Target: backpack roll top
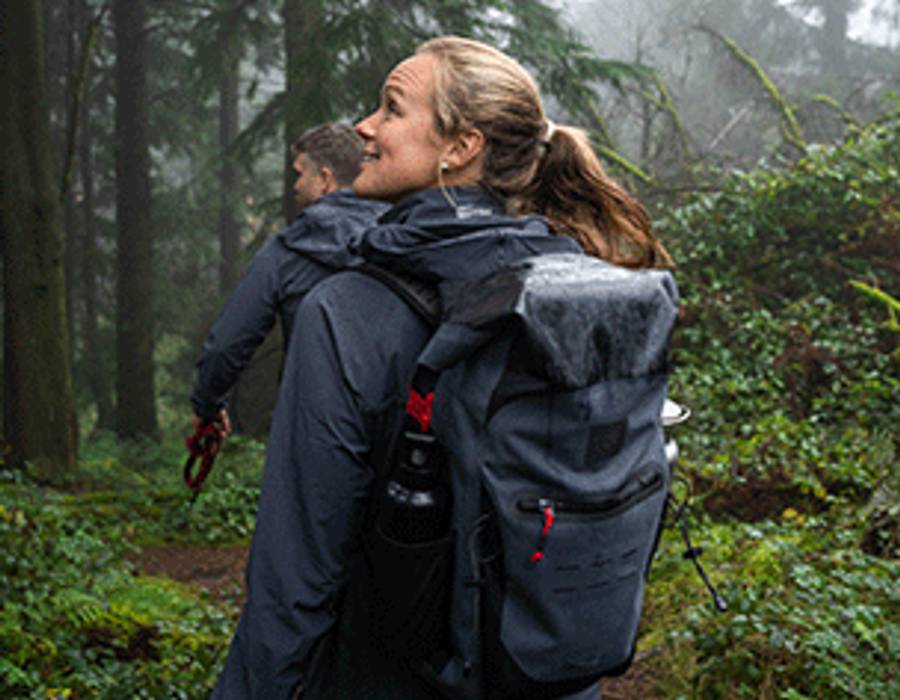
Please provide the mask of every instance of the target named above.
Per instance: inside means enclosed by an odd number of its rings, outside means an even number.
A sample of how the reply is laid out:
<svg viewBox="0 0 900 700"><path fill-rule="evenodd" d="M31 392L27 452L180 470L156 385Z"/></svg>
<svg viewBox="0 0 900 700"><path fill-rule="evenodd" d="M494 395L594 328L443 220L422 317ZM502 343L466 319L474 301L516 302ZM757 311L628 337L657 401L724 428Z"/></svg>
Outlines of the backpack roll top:
<svg viewBox="0 0 900 700"><path fill-rule="evenodd" d="M511 320L519 324L526 336L537 373L544 375L554 384L571 388L585 387L602 379L625 378L667 373L668 345L678 310L679 295L671 272L660 270L628 270L589 256L561 253L526 258L486 279L445 286L442 290L445 324L466 326L470 329L501 329Z"/></svg>

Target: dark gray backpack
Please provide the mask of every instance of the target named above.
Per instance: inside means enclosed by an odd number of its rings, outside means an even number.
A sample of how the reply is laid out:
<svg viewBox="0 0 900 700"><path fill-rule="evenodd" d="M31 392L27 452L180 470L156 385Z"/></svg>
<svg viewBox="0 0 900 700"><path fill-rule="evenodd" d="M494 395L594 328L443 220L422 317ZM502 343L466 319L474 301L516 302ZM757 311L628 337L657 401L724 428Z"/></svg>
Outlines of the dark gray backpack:
<svg viewBox="0 0 900 700"><path fill-rule="evenodd" d="M376 624L385 641L406 658L446 697L475 699L554 698L574 692L626 669L633 655L646 575L660 532L669 479L660 414L666 397L668 347L679 299L672 275L663 271L629 271L586 256L561 254L525 259L488 279L441 290L443 319L421 356L411 392L410 414L399 452L413 483L389 476L388 492L410 504L439 505L441 489L450 494L449 528L426 541L406 542L387 526L376 528L370 543ZM433 435L443 452L422 456L412 444L419 434Z"/></svg>

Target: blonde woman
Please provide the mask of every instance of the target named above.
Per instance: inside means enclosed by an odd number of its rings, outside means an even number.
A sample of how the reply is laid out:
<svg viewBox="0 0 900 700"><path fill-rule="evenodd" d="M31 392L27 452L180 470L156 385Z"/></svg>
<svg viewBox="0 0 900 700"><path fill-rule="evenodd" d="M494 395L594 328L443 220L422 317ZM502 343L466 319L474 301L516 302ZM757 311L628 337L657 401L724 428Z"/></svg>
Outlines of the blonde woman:
<svg viewBox="0 0 900 700"><path fill-rule="evenodd" d="M268 448L257 523L247 575L247 601L214 697L220 700L311 698L363 700L428 700L440 696L403 663L380 650L369 630L367 575L361 540L372 525L372 486L384 472L417 355L429 338L430 328L392 291L367 274L347 270L327 278L310 293L298 311ZM482 43L448 36L425 43L386 77L378 110L355 126L364 143L364 159L352 189L359 196L383 200L394 205L364 237L361 252L370 261L434 284L484 277L521 258L548 253L587 253L630 267L664 266L669 256L652 234L645 210L605 173L582 132L548 121L535 83L513 59ZM569 698L597 698L593 687Z"/></svg>

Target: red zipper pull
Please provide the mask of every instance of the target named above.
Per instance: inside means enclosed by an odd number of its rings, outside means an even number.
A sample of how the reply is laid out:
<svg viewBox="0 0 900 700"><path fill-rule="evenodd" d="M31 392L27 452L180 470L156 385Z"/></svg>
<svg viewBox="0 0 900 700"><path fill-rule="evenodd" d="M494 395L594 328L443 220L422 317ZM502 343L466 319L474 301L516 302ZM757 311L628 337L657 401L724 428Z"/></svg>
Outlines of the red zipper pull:
<svg viewBox="0 0 900 700"><path fill-rule="evenodd" d="M543 551L547 538L556 518L554 506L551 500L544 499L539 499L538 506L543 514L543 522L542 529L539 536L538 545L535 551L530 558L531 563L536 564L544 559L544 555Z"/></svg>

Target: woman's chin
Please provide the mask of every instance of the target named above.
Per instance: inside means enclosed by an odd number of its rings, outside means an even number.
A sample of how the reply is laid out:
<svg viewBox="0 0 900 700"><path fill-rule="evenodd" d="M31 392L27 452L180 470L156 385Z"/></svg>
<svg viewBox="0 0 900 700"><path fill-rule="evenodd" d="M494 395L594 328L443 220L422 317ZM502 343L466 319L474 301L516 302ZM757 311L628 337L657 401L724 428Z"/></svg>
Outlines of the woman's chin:
<svg viewBox="0 0 900 700"><path fill-rule="evenodd" d="M396 202L399 198L394 193L363 178L358 178L352 183L351 187L353 194L361 198L371 199L391 203Z"/></svg>
<svg viewBox="0 0 900 700"><path fill-rule="evenodd" d="M374 199L380 199L378 189L369 177L364 172L359 174L352 184L351 188L354 194L359 197Z"/></svg>

